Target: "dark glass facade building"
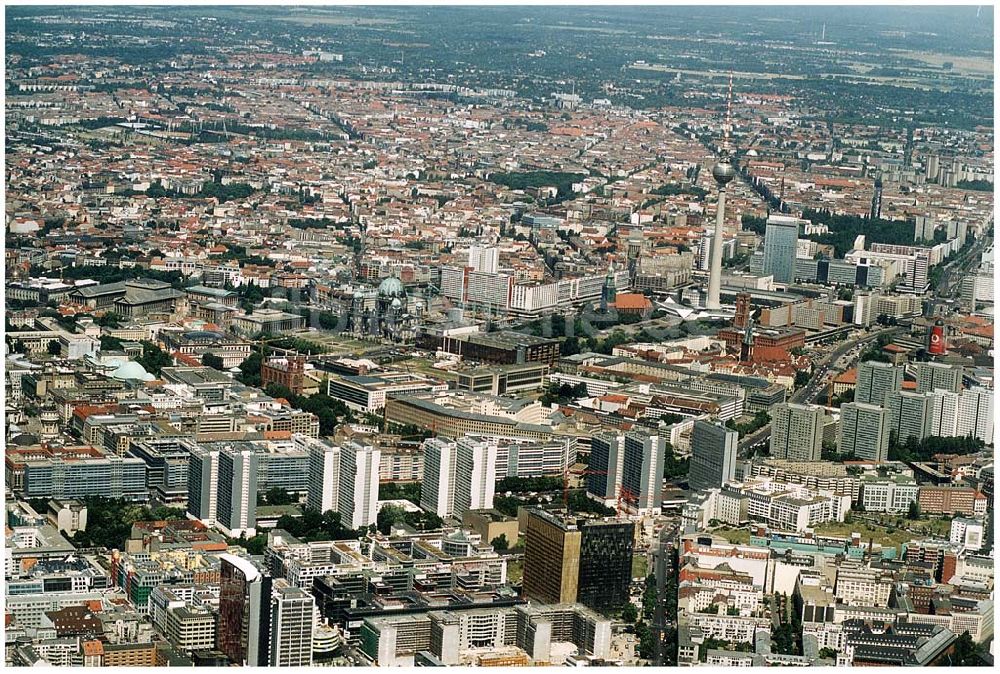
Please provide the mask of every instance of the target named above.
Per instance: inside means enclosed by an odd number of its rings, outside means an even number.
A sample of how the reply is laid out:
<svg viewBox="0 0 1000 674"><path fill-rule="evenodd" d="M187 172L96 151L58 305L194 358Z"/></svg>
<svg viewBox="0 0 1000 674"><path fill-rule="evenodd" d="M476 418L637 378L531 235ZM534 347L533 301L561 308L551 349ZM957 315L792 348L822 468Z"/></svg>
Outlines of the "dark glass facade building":
<svg viewBox="0 0 1000 674"><path fill-rule="evenodd" d="M635 526L630 522L612 522L589 522L582 526L577 601L592 609L603 612L620 608L629 602L629 586L631 581L635 536Z"/></svg>
<svg viewBox="0 0 1000 674"><path fill-rule="evenodd" d="M260 573L249 560L228 554L221 555L218 636L218 650L225 654L234 665L265 666L269 664L271 578Z"/></svg>

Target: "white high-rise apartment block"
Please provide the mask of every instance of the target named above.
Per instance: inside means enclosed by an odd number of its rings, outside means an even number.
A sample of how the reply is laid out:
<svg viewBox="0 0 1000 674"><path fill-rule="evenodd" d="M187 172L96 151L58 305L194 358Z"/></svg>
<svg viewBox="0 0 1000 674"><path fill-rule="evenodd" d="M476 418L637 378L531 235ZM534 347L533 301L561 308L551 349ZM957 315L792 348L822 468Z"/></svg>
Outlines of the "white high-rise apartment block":
<svg viewBox="0 0 1000 674"><path fill-rule="evenodd" d="M492 508L495 490L498 446L495 438L465 437L455 442L434 438L424 441L424 478L421 491L421 506L441 517L461 517L466 511Z"/></svg>
<svg viewBox="0 0 1000 674"><path fill-rule="evenodd" d="M855 292L854 297L853 323L856 325L867 326L871 324L874 320L873 311L875 300L874 296L870 293Z"/></svg>
<svg viewBox="0 0 1000 674"><path fill-rule="evenodd" d="M440 285L441 295L449 299L459 303L464 302L465 298L467 273L466 269L458 267L441 267L441 280Z"/></svg>
<svg viewBox="0 0 1000 674"><path fill-rule="evenodd" d="M307 506L322 513L332 510L336 511L339 507L341 448L315 439L309 446L309 469L307 499Z"/></svg>
<svg viewBox="0 0 1000 674"><path fill-rule="evenodd" d="M456 442L455 465L454 515L460 518L467 510L488 509L493 507L496 476L497 444L493 441L465 437Z"/></svg>
<svg viewBox="0 0 1000 674"><path fill-rule="evenodd" d="M626 492L625 501L633 511L640 515L654 515L660 513L662 498L662 485L665 456L665 439L657 435L648 435L644 433L632 432L625 434L621 481L622 487Z"/></svg>
<svg viewBox="0 0 1000 674"><path fill-rule="evenodd" d="M499 248L492 246L483 246L475 245L470 247L468 257L468 266L475 271L491 274L497 273L499 260Z"/></svg>
<svg viewBox="0 0 1000 674"><path fill-rule="evenodd" d="M694 422L691 434L691 455L689 467L689 485L692 490L700 490L721 487L725 484L734 480L736 459L738 451L738 433L719 424L700 419Z"/></svg>
<svg viewBox="0 0 1000 674"><path fill-rule="evenodd" d="M974 311L978 303L993 303L994 299L993 276L989 274L984 274L980 272L979 274L965 277L962 282L961 291L961 297L964 308L970 311Z"/></svg>
<svg viewBox="0 0 1000 674"><path fill-rule="evenodd" d="M824 413L821 407L814 405L802 405L794 403L782 403L772 407L772 431L770 443L770 455L775 458L804 461L818 461L821 457Z"/></svg>
<svg viewBox="0 0 1000 674"><path fill-rule="evenodd" d="M585 477L588 497L601 502L606 506L610 506L616 503L622 486L622 473L624 458L624 436L612 433L598 433L591 438L591 450L588 462L588 470L592 472Z"/></svg>
<svg viewBox="0 0 1000 674"><path fill-rule="evenodd" d="M945 390L936 390L926 394L930 399L930 409L928 434L932 436L951 437L958 435L958 423L960 395L954 392Z"/></svg>
<svg viewBox="0 0 1000 674"><path fill-rule="evenodd" d="M338 511L345 526L356 529L368 526L376 521L379 479L379 466L381 451L373 446L359 444L352 441L342 445L340 471L341 475Z"/></svg>
<svg viewBox="0 0 1000 674"><path fill-rule="evenodd" d="M455 460L456 448L455 443L436 438L429 438L423 442L424 458L424 473L421 488L420 506L426 510L434 513L443 518L453 515L455 478Z"/></svg>
<svg viewBox="0 0 1000 674"><path fill-rule="evenodd" d="M857 458L878 461L886 461L888 456L888 415L882 407L863 403L848 403L842 405L840 423L838 433L838 448L841 453L852 454Z"/></svg>
<svg viewBox="0 0 1000 674"><path fill-rule="evenodd" d="M916 363L916 372L917 392L922 393L939 390L958 392L962 389L963 374L964 368L960 365L931 362Z"/></svg>
<svg viewBox="0 0 1000 674"><path fill-rule="evenodd" d="M911 437L918 441L927 436L930 424L931 410L931 398L926 394L921 394L905 391L896 391L889 394L886 399L886 408L889 414L889 425L890 431L895 433L899 443L904 443Z"/></svg>
<svg viewBox="0 0 1000 674"><path fill-rule="evenodd" d="M187 512L189 516L199 520L207 526L214 526L217 518L219 474L218 470L219 450L208 450L200 447L192 452L189 462L188 473L188 501Z"/></svg>
<svg viewBox="0 0 1000 674"><path fill-rule="evenodd" d="M216 524L222 532L231 537L238 537L244 534L248 537L256 535L256 518L257 486L259 470L259 458L254 450L224 450L219 453L218 462L218 475Z"/></svg>
<svg viewBox="0 0 1000 674"><path fill-rule="evenodd" d="M886 363L874 361L867 361L859 364L857 371L857 379L854 402L883 406L889 393L901 390L903 378L903 368Z"/></svg>
<svg viewBox="0 0 1000 674"><path fill-rule="evenodd" d="M957 428L957 435L962 436L973 435L988 445L993 444L995 421L994 417L993 390L981 387L974 387L963 391L960 395Z"/></svg>

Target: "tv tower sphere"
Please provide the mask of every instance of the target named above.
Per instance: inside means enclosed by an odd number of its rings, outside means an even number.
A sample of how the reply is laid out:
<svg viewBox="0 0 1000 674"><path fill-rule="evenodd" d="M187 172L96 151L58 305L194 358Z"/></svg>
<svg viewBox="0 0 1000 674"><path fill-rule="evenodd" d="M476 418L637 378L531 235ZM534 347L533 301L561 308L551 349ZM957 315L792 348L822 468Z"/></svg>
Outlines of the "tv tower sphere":
<svg viewBox="0 0 1000 674"><path fill-rule="evenodd" d="M719 186L723 188L735 178L736 171L732 163L729 159L727 154L724 153L713 167L712 172L713 177Z"/></svg>

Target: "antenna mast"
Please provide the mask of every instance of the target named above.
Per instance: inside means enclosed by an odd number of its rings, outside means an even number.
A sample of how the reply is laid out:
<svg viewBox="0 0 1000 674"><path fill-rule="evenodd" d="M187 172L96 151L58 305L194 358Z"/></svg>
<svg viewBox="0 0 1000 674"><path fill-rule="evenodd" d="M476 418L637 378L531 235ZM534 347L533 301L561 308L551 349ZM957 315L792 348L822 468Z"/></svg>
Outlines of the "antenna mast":
<svg viewBox="0 0 1000 674"><path fill-rule="evenodd" d="M727 155L730 154L730 135L732 126L731 121L733 82L733 74L731 69L729 76L726 115L724 127L723 153Z"/></svg>

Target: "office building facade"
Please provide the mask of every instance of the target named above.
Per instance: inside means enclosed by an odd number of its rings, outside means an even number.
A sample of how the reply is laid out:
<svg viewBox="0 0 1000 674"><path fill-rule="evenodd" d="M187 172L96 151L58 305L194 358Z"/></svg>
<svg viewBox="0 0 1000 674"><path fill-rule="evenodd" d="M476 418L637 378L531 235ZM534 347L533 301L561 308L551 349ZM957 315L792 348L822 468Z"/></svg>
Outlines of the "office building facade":
<svg viewBox="0 0 1000 674"><path fill-rule="evenodd" d="M689 487L693 490L702 490L721 487L734 479L738 444L738 433L719 424L699 419L694 422L691 434L691 455L689 467Z"/></svg>
<svg viewBox="0 0 1000 674"><path fill-rule="evenodd" d="M581 539L576 601L592 609L603 612L619 609L629 602L629 589L632 578L632 564L635 540L635 525L628 521L597 522L586 522L581 527Z"/></svg>
<svg viewBox="0 0 1000 674"><path fill-rule="evenodd" d="M578 590L578 575L582 534L575 525L568 526L554 516L539 509L530 509L527 515L525 530L525 544L522 592L525 598L547 604L571 603L576 601Z"/></svg>
<svg viewBox="0 0 1000 674"><path fill-rule="evenodd" d="M269 665L277 667L300 666L312 665L313 633L317 623L317 610L312 595L301 588L289 586L286 581L279 579L273 583L270 612L270 630Z"/></svg>
<svg viewBox="0 0 1000 674"><path fill-rule="evenodd" d="M773 275L775 283L791 284L794 280L796 253L799 232L798 219L781 216L771 216L768 220L766 225L763 250L763 275Z"/></svg>
<svg viewBox="0 0 1000 674"><path fill-rule="evenodd" d="M219 610L218 649L227 656L233 664L244 666L267 666L270 662L270 616L271 578L263 574L247 559L226 553L221 555Z"/></svg>
<svg viewBox="0 0 1000 674"><path fill-rule="evenodd" d="M527 512L523 586L525 598L547 604L579 602L592 609L606 611L619 608L629 601L629 588L632 578L632 561L634 552L635 526L632 522L621 520L586 520L567 517L535 508Z"/></svg>

